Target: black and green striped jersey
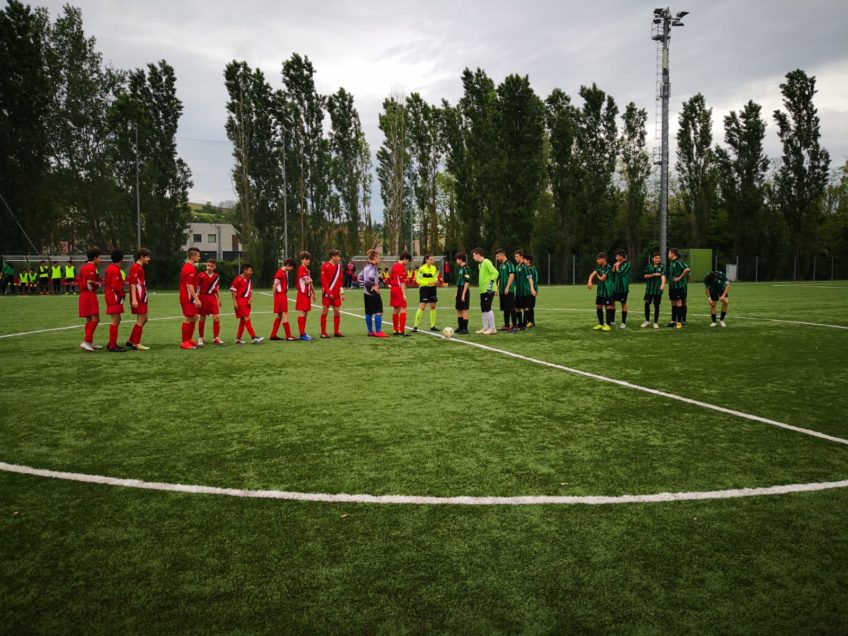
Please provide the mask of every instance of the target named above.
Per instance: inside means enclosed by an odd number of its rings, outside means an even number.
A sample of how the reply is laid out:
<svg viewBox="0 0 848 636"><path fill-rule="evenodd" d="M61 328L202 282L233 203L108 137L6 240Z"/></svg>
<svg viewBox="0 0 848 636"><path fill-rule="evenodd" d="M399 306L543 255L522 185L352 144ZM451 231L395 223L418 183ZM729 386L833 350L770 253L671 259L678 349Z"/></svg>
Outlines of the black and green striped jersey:
<svg viewBox="0 0 848 636"><path fill-rule="evenodd" d="M471 278L470 269L467 265L458 267L456 275L456 282L459 294L461 295L463 288L467 282L470 286L471 282Z"/></svg>
<svg viewBox="0 0 848 636"><path fill-rule="evenodd" d="M645 278L646 288L645 295L656 296L662 295L662 276L655 276L650 278ZM665 267L661 264L655 266L652 264L648 264L643 270L643 277L652 274L658 274L665 275Z"/></svg>
<svg viewBox="0 0 848 636"><path fill-rule="evenodd" d="M530 296L530 289L529 278L530 272L528 266L524 264L518 264L515 268L515 283L514 281L515 293L518 296Z"/></svg>
<svg viewBox="0 0 848 636"><path fill-rule="evenodd" d="M707 275L704 281L705 286L709 291L711 295L717 296L721 296L729 284L725 273L720 271L714 271Z"/></svg>
<svg viewBox="0 0 848 636"><path fill-rule="evenodd" d="M498 279L498 287L499 293L503 294L510 275L515 273L515 266L511 261L507 260L498 265L499 278ZM510 286L510 292L511 294L515 293L514 284Z"/></svg>
<svg viewBox="0 0 848 636"><path fill-rule="evenodd" d="M596 276L594 281L597 289L597 298L611 298L613 294L612 272L609 264L602 265L597 265L595 269ZM606 279L602 281L600 277L606 275Z"/></svg>
<svg viewBox="0 0 848 636"><path fill-rule="evenodd" d="M618 271L613 271L613 289L616 294L625 294L629 293L629 289L631 274L631 265L628 260L620 263Z"/></svg>
<svg viewBox="0 0 848 636"><path fill-rule="evenodd" d="M536 267L531 265L529 267L530 273L533 283L534 289L538 294L539 284L539 273Z"/></svg>
<svg viewBox="0 0 848 636"><path fill-rule="evenodd" d="M669 270L668 279L669 289L687 290L688 284L688 273L677 282L674 281L674 278L681 276L686 269L688 269L688 265L678 258L669 263Z"/></svg>

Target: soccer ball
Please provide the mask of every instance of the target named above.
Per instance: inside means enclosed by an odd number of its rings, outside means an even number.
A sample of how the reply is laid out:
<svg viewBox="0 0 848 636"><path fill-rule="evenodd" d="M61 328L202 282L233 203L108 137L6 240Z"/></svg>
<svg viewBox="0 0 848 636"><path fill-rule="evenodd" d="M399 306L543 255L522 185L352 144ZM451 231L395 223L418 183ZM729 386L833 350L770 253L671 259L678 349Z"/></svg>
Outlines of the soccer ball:
<svg viewBox="0 0 848 636"><path fill-rule="evenodd" d="M446 338L452 338L454 335L454 329L450 327L445 327L442 331L442 335Z"/></svg>

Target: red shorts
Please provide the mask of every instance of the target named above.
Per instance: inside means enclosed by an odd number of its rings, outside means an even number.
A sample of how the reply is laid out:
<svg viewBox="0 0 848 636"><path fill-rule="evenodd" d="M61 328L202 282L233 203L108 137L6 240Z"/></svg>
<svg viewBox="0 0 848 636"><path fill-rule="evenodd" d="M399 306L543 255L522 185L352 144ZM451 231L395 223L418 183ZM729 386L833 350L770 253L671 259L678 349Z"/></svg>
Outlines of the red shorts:
<svg viewBox="0 0 848 636"><path fill-rule="evenodd" d="M337 295L332 297L322 294L322 305L325 307L341 307L342 303L342 299L340 295Z"/></svg>
<svg viewBox="0 0 848 636"><path fill-rule="evenodd" d="M139 302L137 308L131 308L131 314L148 314L148 303L143 303Z"/></svg>
<svg viewBox="0 0 848 636"><path fill-rule="evenodd" d="M218 299L218 297L214 295L205 295L201 297L201 306L199 309L199 313L201 316L218 315L220 314L220 309Z"/></svg>
<svg viewBox="0 0 848 636"><path fill-rule="evenodd" d="M236 305L235 314L236 318L249 318L251 311L251 305L240 303Z"/></svg>
<svg viewBox="0 0 848 636"><path fill-rule="evenodd" d="M119 304L117 305L107 305L107 309L106 313L110 315L117 314L124 314L124 304Z"/></svg>
<svg viewBox="0 0 848 636"><path fill-rule="evenodd" d="M298 293L296 299L296 307L295 307L297 311L309 312L311 309L311 298L304 294Z"/></svg>
<svg viewBox="0 0 848 636"><path fill-rule="evenodd" d="M390 307L407 308L407 303L405 295L402 289L398 287L392 287L390 291Z"/></svg>
<svg viewBox="0 0 848 636"><path fill-rule="evenodd" d="M274 300L274 308L273 310L275 314L288 313L288 298L284 293L280 293L275 295Z"/></svg>
<svg viewBox="0 0 848 636"><path fill-rule="evenodd" d="M79 317L86 317L100 314L98 298L94 292L86 291L82 291L79 296Z"/></svg>
<svg viewBox="0 0 848 636"><path fill-rule="evenodd" d="M188 317L193 317L198 315L199 311L193 302L183 303L181 305L183 316Z"/></svg>

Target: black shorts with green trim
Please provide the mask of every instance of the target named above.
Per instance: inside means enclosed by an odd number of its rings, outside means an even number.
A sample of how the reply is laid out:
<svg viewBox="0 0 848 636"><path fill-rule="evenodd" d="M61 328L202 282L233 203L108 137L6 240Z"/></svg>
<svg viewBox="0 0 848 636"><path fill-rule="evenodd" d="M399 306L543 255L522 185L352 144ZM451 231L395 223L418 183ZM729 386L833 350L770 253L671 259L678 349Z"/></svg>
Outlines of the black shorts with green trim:
<svg viewBox="0 0 848 636"><path fill-rule="evenodd" d="M508 311L513 311L515 307L515 297L513 293L508 294L500 293L499 296L500 306L500 310L505 312Z"/></svg>
<svg viewBox="0 0 848 636"><path fill-rule="evenodd" d="M615 302L627 303L627 300L629 295L629 291L624 292L614 292L613 298Z"/></svg>
<svg viewBox="0 0 848 636"><path fill-rule="evenodd" d="M466 293L465 301L461 300L461 294L457 294L455 301L455 309L458 311L465 311L469 310L470 306L470 293Z"/></svg>
<svg viewBox="0 0 848 636"><path fill-rule="evenodd" d="M530 308L530 301L531 295L515 295L515 309L519 309L522 310Z"/></svg>
<svg viewBox="0 0 848 636"><path fill-rule="evenodd" d="M662 294L658 294L654 295L650 294L645 294L643 299L645 303L657 303L661 302L662 298Z"/></svg>
<svg viewBox="0 0 848 636"><path fill-rule="evenodd" d="M687 288L678 288L676 289L669 289L669 298L674 301L679 300L687 300Z"/></svg>
<svg viewBox="0 0 848 636"><path fill-rule="evenodd" d="M613 305L614 301L612 296L602 296L598 295L596 298L596 305Z"/></svg>

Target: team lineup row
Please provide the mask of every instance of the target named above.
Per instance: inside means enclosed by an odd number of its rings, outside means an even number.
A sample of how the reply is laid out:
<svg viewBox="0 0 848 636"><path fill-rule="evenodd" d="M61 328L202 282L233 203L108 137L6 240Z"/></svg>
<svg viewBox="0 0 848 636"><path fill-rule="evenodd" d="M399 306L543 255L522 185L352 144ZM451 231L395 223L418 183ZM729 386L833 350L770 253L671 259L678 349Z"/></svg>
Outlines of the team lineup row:
<svg viewBox="0 0 848 636"><path fill-rule="evenodd" d="M138 249L126 280L119 265L125 256L121 250L113 250L102 281L98 275L99 249L91 248L79 275L79 316L85 319L85 336L79 348L90 352L101 348L92 341L101 316L97 291L102 287L110 321L107 351L148 350L141 341L148 314L149 299L144 269L153 256L147 248ZM518 249L512 262L501 249L495 251L496 267L480 248L473 249L472 256L478 267L478 284L483 327L476 332L485 335L498 334L492 305L497 292L504 324L501 330L516 333L534 327L538 274L531 257ZM224 345L220 335L220 277L215 259L208 259L204 270L197 271L201 257L199 249L190 248L180 274L179 297L183 318L180 348L193 349L204 346L206 319L212 316L212 344ZM299 267L294 259L286 259L273 278L273 311L275 319L269 340L312 341L306 330L307 318L317 299L310 271L311 253L301 252ZM690 272L675 248L670 250L669 278L657 252L642 272L646 285L644 326L657 328L661 298L667 283L672 306L671 326L682 328L686 321L687 280ZM617 251L615 264L609 265L605 251L597 255L597 266L589 276L588 289L597 286L596 305L598 321L595 330L610 331L615 322L615 304L620 302L622 310L620 328L626 328L631 270L625 252ZM333 311L333 337L342 337L340 308L346 296L340 252L333 249L321 267L321 338L331 337L327 330L328 314ZM368 337L387 338L382 328L383 300L380 292L385 281L379 269L381 254L371 249L358 279L363 291ZM238 325L235 343L242 344L245 330L254 344L262 343L265 337L257 336L250 319L253 302L253 266L245 263L229 288ZM419 303L411 332L417 332L428 304L430 331L436 331L437 288L445 286L431 255L427 255L415 276L419 291ZM407 267L412 257L403 252L391 269L388 280L394 337L409 337L406 326L408 304L406 298ZM447 329L449 335L468 333L472 277L465 253L455 256L457 266L455 300L457 330ZM722 303L721 326L726 325L729 283L722 272L711 272L704 281L711 308L712 326L716 326L716 304ZM288 273L297 268L295 287L298 337L293 336L288 317ZM126 297L136 321L124 347L117 344ZM649 321L651 304L654 308L654 322ZM277 335L282 325L285 337Z"/></svg>

